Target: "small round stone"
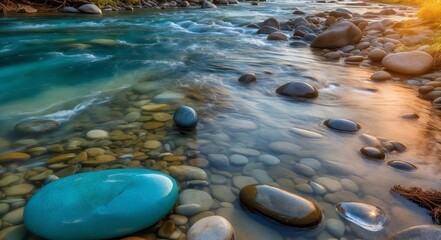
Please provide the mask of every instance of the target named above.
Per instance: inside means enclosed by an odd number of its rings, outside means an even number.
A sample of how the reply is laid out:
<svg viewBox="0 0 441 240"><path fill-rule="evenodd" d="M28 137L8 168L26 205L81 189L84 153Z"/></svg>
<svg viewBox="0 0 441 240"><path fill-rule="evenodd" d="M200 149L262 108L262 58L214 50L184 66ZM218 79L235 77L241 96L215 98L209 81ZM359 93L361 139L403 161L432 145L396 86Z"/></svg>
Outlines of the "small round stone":
<svg viewBox="0 0 441 240"><path fill-rule="evenodd" d="M196 111L192 108L188 106L179 106L174 113L173 120L177 128L186 131L194 129L196 127L198 120L198 115Z"/></svg>
<svg viewBox="0 0 441 240"><path fill-rule="evenodd" d="M232 240L236 239L234 229L230 222L224 218L220 216L209 216L199 220L188 230L187 235L187 240Z"/></svg>
<svg viewBox="0 0 441 240"><path fill-rule="evenodd" d="M378 71L374 73L370 78L371 80L376 81L383 81L390 80L392 77L393 76L389 73L385 71Z"/></svg>
<svg viewBox="0 0 441 240"><path fill-rule="evenodd" d="M360 152L365 156L369 158L380 160L384 159L385 157L385 153L380 149L376 147L364 147L360 149Z"/></svg>
<svg viewBox="0 0 441 240"><path fill-rule="evenodd" d="M239 82L249 84L247 83L252 83L256 81L257 79L254 73L245 73L247 74L243 74L238 80Z"/></svg>
<svg viewBox="0 0 441 240"><path fill-rule="evenodd" d="M91 130L86 133L87 138L92 139L104 139L109 137L109 136L108 132L107 132L103 130L97 129L95 130Z"/></svg>
<svg viewBox="0 0 441 240"><path fill-rule="evenodd" d="M261 155L258 157L259 161L267 165L276 165L280 163L280 159L279 159L276 157L271 155L265 154L263 155Z"/></svg>
<svg viewBox="0 0 441 240"><path fill-rule="evenodd" d="M240 154L233 154L229 156L230 163L234 165L246 165L249 161L249 159L247 157Z"/></svg>
<svg viewBox="0 0 441 240"><path fill-rule="evenodd" d="M162 144L161 143L161 142L154 140L149 140L145 142L143 146L144 148L149 149L155 149L160 148Z"/></svg>
<svg viewBox="0 0 441 240"><path fill-rule="evenodd" d="M330 128L333 129L344 132L356 132L360 130L361 128L361 126L357 123L353 121L347 119L339 118L331 118L333 119L329 119L324 122L325 125Z"/></svg>
<svg viewBox="0 0 441 240"><path fill-rule="evenodd" d="M308 99L317 98L319 94L316 88L313 86L307 83L303 82L291 82L283 85L279 87L276 91L279 95L291 97L306 98Z"/></svg>

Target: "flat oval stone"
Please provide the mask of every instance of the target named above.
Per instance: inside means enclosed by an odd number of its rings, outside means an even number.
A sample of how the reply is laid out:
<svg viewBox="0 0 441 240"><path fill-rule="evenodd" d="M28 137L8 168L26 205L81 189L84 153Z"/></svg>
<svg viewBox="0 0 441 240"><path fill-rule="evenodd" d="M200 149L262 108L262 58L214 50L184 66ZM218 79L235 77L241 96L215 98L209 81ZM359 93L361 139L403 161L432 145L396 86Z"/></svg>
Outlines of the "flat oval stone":
<svg viewBox="0 0 441 240"><path fill-rule="evenodd" d="M353 121L347 119L339 118L333 118L326 120L324 123L326 126L332 129L344 132L356 132L360 130L361 128L361 126L357 123Z"/></svg>
<svg viewBox="0 0 441 240"><path fill-rule="evenodd" d="M230 222L223 217L219 216L210 216L201 219L191 226L187 233L187 240L232 240L236 239L234 229Z"/></svg>
<svg viewBox="0 0 441 240"><path fill-rule="evenodd" d="M115 169L105 171L81 173L63 178L48 184L35 193L26 205L24 216L26 228L37 235L50 239L70 239L74 240L93 239L104 239L117 237L129 234L151 226L167 215L172 209L178 198L178 190L175 180L169 176L159 172L145 169Z"/></svg>
<svg viewBox="0 0 441 240"><path fill-rule="evenodd" d="M369 204L360 202L341 202L335 207L340 216L353 223L367 230L372 231L380 231L383 227L386 220L385 212L380 208L374 205Z"/></svg>
<svg viewBox="0 0 441 240"><path fill-rule="evenodd" d="M316 88L313 86L307 83L303 82L291 82L283 85L278 88L277 88L276 92L281 95L284 96L312 99L310 98L317 98L319 94Z"/></svg>
<svg viewBox="0 0 441 240"><path fill-rule="evenodd" d="M267 185L249 185L241 189L240 194L240 202L251 211L263 215L263 216L281 224L291 227L300 228L312 228L317 226L321 222L322 216L322 212L316 204L298 195Z"/></svg>
<svg viewBox="0 0 441 240"><path fill-rule="evenodd" d="M25 135L37 135L49 132L58 129L61 125L57 121L51 120L35 120L33 121L29 121L18 123L15 127L15 131L20 134Z"/></svg>
<svg viewBox="0 0 441 240"><path fill-rule="evenodd" d="M423 225L415 226L405 229L396 233L387 239L390 240L415 240L419 239L436 240L441 240L441 227L438 225L432 225L426 224L428 225Z"/></svg>
<svg viewBox="0 0 441 240"><path fill-rule="evenodd" d="M380 149L376 147L364 147L360 149L360 152L365 156L369 158L371 158L381 160L385 158L385 153Z"/></svg>
<svg viewBox="0 0 441 240"><path fill-rule="evenodd" d="M197 124L198 120L198 115L196 111L192 108L188 106L179 106L174 113L173 120L177 128L183 130L191 130L195 128Z"/></svg>
<svg viewBox="0 0 441 240"><path fill-rule="evenodd" d="M410 163L404 161L398 160L392 160L386 163L388 164L388 165L394 168L399 170L404 171L411 172L409 171L414 171L418 168L416 166Z"/></svg>

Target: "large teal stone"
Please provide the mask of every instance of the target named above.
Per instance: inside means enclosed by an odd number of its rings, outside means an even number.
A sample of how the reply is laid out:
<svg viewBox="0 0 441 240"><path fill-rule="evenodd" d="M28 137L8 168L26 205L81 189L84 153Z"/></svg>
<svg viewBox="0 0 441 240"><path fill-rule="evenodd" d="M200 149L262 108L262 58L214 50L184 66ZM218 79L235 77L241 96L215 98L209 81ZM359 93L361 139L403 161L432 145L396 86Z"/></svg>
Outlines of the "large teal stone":
<svg viewBox="0 0 441 240"><path fill-rule="evenodd" d="M65 240L104 239L122 236L135 232L153 225L167 215L172 209L178 198L178 191L176 183L173 178L160 172L143 169L117 169L77 174L49 183L34 194L25 207L24 220L26 228L37 235L54 240Z"/></svg>

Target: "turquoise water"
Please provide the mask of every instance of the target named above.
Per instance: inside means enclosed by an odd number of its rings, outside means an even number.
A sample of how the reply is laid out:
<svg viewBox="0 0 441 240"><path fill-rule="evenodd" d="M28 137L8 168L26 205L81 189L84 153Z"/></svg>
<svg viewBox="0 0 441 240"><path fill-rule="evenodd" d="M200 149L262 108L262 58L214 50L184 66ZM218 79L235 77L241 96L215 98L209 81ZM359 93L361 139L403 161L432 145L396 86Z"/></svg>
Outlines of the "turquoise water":
<svg viewBox="0 0 441 240"><path fill-rule="evenodd" d="M416 90L399 82L375 83L367 81L376 67L346 65L342 62L326 62L321 57L321 53L307 48L291 48L288 42L268 42L265 35L256 35L255 30L245 26L273 17L283 21L293 17L291 13L296 6L309 14L345 7L359 13L369 10L378 11L381 6L345 6L345 2L324 4L301 1L262 2L258 7L246 3L212 10L198 9L142 10L106 13L102 16L53 14L23 15L9 15L0 19L0 137L10 142L9 147L0 151L26 148L19 141L24 139L12 133L15 123L30 118L51 118L62 122L62 129L36 139L43 144L66 143L66 139L84 136L84 131L113 120L119 120L128 108L132 89L142 95L136 99L151 98L165 91L182 93L188 96L183 103L196 107L202 118L196 134L188 137L201 143L199 154L204 157L215 152L228 154L231 147L257 148L260 152L276 154L268 146L271 142L283 141L298 145L301 150L293 157L297 163L302 158L312 157L320 160L323 166L315 174L335 178L349 178L360 186L359 201L377 202L388 213L386 228L378 235L352 230L345 233L348 238L378 239L409 226L432 222L425 211L389 193L389 188L395 184L411 183L428 188L438 186L440 144L434 140L440 136L439 117L430 108L429 103L416 98ZM409 151L389 154L387 160L404 160L419 166L416 173L399 172L382 163L372 162L361 157L358 151L364 144L359 136L364 133L398 141L406 145ZM310 239L326 238L323 227L310 232L293 232L249 216L242 220L250 223L236 228L250 239L259 239L257 228L289 240L300 234ZM277 96L274 89L288 81L306 81L319 88L320 98L311 102L293 102ZM330 117L343 117L359 122L363 130L357 134L344 134L332 132L321 123ZM319 195L303 194L317 201L327 217L338 218L332 206ZM236 80L244 72L256 72L258 83L248 86L239 85ZM295 127L323 135L320 139L305 138L289 130ZM255 129L238 129L230 126L244 120L251 121L257 125ZM400 115L414 111L421 117L415 121L403 120ZM333 164L348 166L353 170L350 174L332 169ZM174 133L168 136L167 141L173 142L186 141L181 135ZM240 168L232 168L227 171L235 177L244 173ZM296 171L299 175L298 184L313 178ZM230 140L214 139L218 134L226 134ZM149 82L154 86L147 91L139 91ZM293 169L293 164L286 161L282 167ZM85 118L90 125L77 127ZM207 167L209 175L219 173ZM239 206L235 206L238 212L243 213Z"/></svg>

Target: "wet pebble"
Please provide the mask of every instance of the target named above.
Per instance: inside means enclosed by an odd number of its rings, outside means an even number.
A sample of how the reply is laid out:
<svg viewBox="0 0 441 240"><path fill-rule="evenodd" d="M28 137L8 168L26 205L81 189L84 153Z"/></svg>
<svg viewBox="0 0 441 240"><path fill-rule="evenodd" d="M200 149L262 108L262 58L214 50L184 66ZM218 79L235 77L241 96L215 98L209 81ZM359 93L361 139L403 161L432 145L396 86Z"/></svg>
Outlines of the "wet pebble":
<svg viewBox="0 0 441 240"><path fill-rule="evenodd" d="M360 130L361 126L357 123L353 121L347 119L339 118L331 118L333 119L329 119L324 122L325 125L330 128L333 129L344 132L356 132Z"/></svg>
<svg viewBox="0 0 441 240"><path fill-rule="evenodd" d="M263 154L265 155L260 155L258 158L259 161L267 165L276 165L280 163L280 159L277 158L277 157L267 154Z"/></svg>
<svg viewBox="0 0 441 240"><path fill-rule="evenodd" d="M211 208L213 201L212 197L207 192L199 190L193 189L186 189L180 193L179 196L180 205L195 204L200 206L197 213L196 212L189 215L193 215L200 212L205 211ZM182 214L188 216L189 214Z"/></svg>
<svg viewBox="0 0 441 240"><path fill-rule="evenodd" d="M238 81L242 83L246 83L247 84L255 82L257 79L254 73L246 73L239 77Z"/></svg>
<svg viewBox="0 0 441 240"><path fill-rule="evenodd" d="M316 159L312 158L304 158L300 160L299 163L303 164L310 167L315 170L317 170L321 168L322 166L320 161Z"/></svg>
<svg viewBox="0 0 441 240"><path fill-rule="evenodd" d="M8 153L0 154L0 161L14 161L23 160L27 160L31 158L31 155L25 153L17 152L10 152Z"/></svg>
<svg viewBox="0 0 441 240"><path fill-rule="evenodd" d="M211 185L211 190L213 197L222 202L234 202L237 198L235 194L232 191L230 187L222 185Z"/></svg>
<svg viewBox="0 0 441 240"><path fill-rule="evenodd" d="M20 207L20 208L14 210L6 214L2 217L2 221L15 225L21 224L23 221L23 217L24 207Z"/></svg>
<svg viewBox="0 0 441 240"><path fill-rule="evenodd" d="M404 161L398 160L392 160L387 162L388 165L398 170L409 172L417 170L417 167L414 165L410 163Z"/></svg>
<svg viewBox="0 0 441 240"><path fill-rule="evenodd" d="M322 216L321 210L319 208L316 204L301 196L267 185L250 185L243 188L240 192L240 200L243 205L251 211L284 225L299 228L312 228L317 226L321 222Z"/></svg>
<svg viewBox="0 0 441 240"><path fill-rule="evenodd" d="M51 120L36 120L32 121L29 121L23 122L16 124L15 129L16 132L23 135L37 135L45 133L56 130L57 129L61 126L57 121Z"/></svg>
<svg viewBox="0 0 441 240"><path fill-rule="evenodd" d="M190 240L232 240L236 239L235 232L233 227L229 221L224 218L220 216L210 216L201 219L191 226L187 233L187 239Z"/></svg>
<svg viewBox="0 0 441 240"><path fill-rule="evenodd" d="M441 228L439 225L431 224L426 224L428 225L423 225L413 226L400 231L387 238L387 240L411 240L415 239L440 240L441 238Z"/></svg>
<svg viewBox="0 0 441 240"><path fill-rule="evenodd" d="M109 137L109 136L108 132L103 130L97 129L93 130L91 130L86 133L87 138L92 139L104 139Z"/></svg>
<svg viewBox="0 0 441 240"><path fill-rule="evenodd" d="M9 197L18 196L23 196L27 194L32 192L35 188L35 186L31 184L26 183L22 183L20 184L14 185L4 189L4 194Z"/></svg>
<svg viewBox="0 0 441 240"><path fill-rule="evenodd" d="M168 170L171 176L180 181L187 180L206 180L207 178L207 173L202 169L197 167L180 165L182 166L172 166L168 168Z"/></svg>
<svg viewBox="0 0 441 240"><path fill-rule="evenodd" d="M332 192L336 192L342 190L343 187L342 186L340 182L334 179L327 177L317 177L319 178L315 178L314 181L319 184L326 188L328 191Z"/></svg>
<svg viewBox="0 0 441 240"><path fill-rule="evenodd" d="M233 154L229 156L229 159L231 164L240 166L245 165L249 162L249 159L246 157L242 155L238 154Z"/></svg>
<svg viewBox="0 0 441 240"><path fill-rule="evenodd" d="M385 159L385 153L380 149L376 147L364 147L360 149L360 152L365 156L372 159L382 160Z"/></svg>
<svg viewBox="0 0 441 240"><path fill-rule="evenodd" d="M208 159L209 161L211 166L212 166L215 168L228 168L230 165L228 157L222 154L210 154L208 155Z"/></svg>
<svg viewBox="0 0 441 240"><path fill-rule="evenodd" d="M372 75L371 75L370 79L374 81L383 81L390 80L392 77L393 76L389 73L385 71L378 71L376 72Z"/></svg>
<svg viewBox="0 0 441 240"><path fill-rule="evenodd" d="M335 237L340 238L344 236L345 230L345 226L343 222L337 219L332 218L327 220L326 221L326 229Z"/></svg>
<svg viewBox="0 0 441 240"><path fill-rule="evenodd" d="M187 131L194 129L197 125L199 118L197 112L192 108L188 106L181 106L175 110L173 118L174 123L177 128L180 129Z"/></svg>
<svg viewBox="0 0 441 240"><path fill-rule="evenodd" d="M307 83L303 82L290 82L279 87L276 91L279 94L283 96L312 99L310 98L317 98L319 94L316 88L313 86Z"/></svg>
<svg viewBox="0 0 441 240"><path fill-rule="evenodd" d="M252 177L246 176L235 176L233 179L233 184L236 188L241 189L247 185L258 184L257 180Z"/></svg>

